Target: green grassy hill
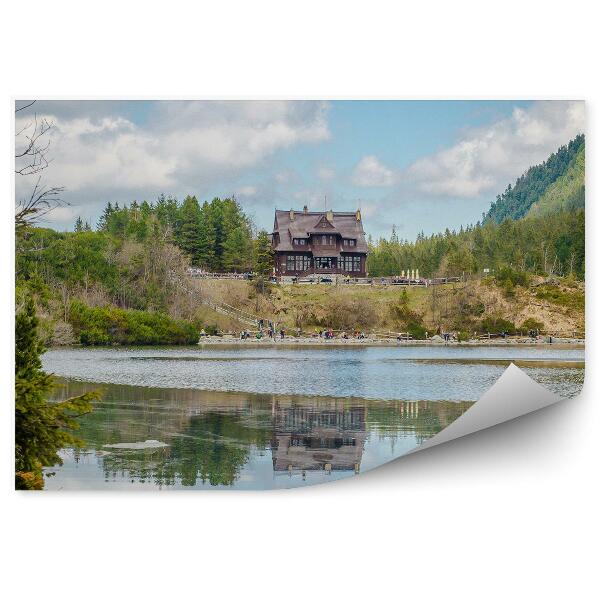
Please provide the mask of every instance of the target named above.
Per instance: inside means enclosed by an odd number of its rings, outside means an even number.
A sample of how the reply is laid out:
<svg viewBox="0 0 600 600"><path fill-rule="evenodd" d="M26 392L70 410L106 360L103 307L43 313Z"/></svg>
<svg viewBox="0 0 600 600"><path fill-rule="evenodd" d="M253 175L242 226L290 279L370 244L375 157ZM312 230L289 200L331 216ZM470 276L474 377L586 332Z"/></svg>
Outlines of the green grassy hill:
<svg viewBox="0 0 600 600"><path fill-rule="evenodd" d="M527 172L516 180L514 187L510 183L504 193L499 195L484 218L484 222L490 221L500 223L507 219L517 220L527 215L533 205L549 194L548 198L544 200L541 214L547 214L555 209L559 210L563 203L562 198L567 205L570 201L571 193L575 195L577 206L583 206L583 198L584 190L576 186L572 190L570 181L573 177L569 172L576 167L581 169L583 177L585 140L584 135L579 135L566 145L561 147L543 163L529 168Z"/></svg>
<svg viewBox="0 0 600 600"><path fill-rule="evenodd" d="M567 171L548 187L540 199L533 203L526 216L540 216L549 214L563 210L570 210L580 208L584 208L585 202L585 146L581 145L568 167Z"/></svg>

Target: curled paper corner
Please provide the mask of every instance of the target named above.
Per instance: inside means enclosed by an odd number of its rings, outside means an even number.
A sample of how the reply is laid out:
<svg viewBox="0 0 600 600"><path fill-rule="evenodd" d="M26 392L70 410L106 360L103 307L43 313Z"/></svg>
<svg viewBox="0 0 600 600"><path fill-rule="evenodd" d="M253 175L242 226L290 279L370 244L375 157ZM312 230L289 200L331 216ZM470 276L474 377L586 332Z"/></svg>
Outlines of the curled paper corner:
<svg viewBox="0 0 600 600"><path fill-rule="evenodd" d="M551 405L563 399L536 382L512 362L500 377L488 391L462 415L448 426L426 442L407 453L407 455L474 433Z"/></svg>

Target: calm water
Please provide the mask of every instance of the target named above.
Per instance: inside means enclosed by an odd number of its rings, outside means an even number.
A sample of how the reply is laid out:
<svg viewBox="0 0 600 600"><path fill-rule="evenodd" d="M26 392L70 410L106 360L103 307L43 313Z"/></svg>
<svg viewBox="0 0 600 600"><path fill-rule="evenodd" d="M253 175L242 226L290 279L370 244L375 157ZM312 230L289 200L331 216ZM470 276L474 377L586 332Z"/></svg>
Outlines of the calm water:
<svg viewBox="0 0 600 600"><path fill-rule="evenodd" d="M80 419L79 437L86 443L82 450L66 449L63 466L47 469L46 489L118 489L225 488L263 489L298 486L350 476L380 465L411 450L455 420L496 381L512 360L537 381L562 395L577 395L583 383L583 349L571 348L491 347L213 348L54 349L43 355L44 368L60 377L62 385L55 394L58 399L101 387L105 395L92 413Z"/></svg>

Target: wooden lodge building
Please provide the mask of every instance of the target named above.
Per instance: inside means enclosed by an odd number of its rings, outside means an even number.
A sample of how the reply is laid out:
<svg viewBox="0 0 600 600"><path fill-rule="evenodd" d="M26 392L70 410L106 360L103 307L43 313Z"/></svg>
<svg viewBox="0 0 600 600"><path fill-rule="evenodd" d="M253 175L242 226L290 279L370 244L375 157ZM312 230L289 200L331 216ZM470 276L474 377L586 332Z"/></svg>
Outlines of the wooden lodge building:
<svg viewBox="0 0 600 600"><path fill-rule="evenodd" d="M275 275L281 276L301 277L314 274L333 274L359 278L366 277L366 261L368 248L365 238L360 210L353 212L334 212L330 210L325 212L309 212L306 205L302 212L292 210L286 211L276 210L272 240L275 256Z"/></svg>

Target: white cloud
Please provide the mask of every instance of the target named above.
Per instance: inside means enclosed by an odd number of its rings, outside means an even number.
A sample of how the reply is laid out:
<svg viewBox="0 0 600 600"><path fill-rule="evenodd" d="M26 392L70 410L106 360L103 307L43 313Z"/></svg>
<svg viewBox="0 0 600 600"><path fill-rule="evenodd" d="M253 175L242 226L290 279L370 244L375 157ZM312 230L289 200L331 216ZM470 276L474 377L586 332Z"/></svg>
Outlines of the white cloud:
<svg viewBox="0 0 600 600"><path fill-rule="evenodd" d="M585 130L585 107L583 102L545 101L535 103L527 109L515 108L510 117L498 121L488 126L468 130L456 144L451 147L420 159L399 175L401 182L414 185L419 191L436 196L446 196L466 198L473 198L488 192L499 193L532 165L542 163L551 153Z"/></svg>
<svg viewBox="0 0 600 600"><path fill-rule="evenodd" d="M104 190L150 190L170 192L187 188L196 190L196 186L207 186L222 178L255 166L278 150L304 143L317 143L330 137L327 121L327 102L265 101L174 101L154 103L144 125L137 125L129 119L116 115L87 115L85 102L69 105L71 112L57 105L57 114L52 114L52 103L45 103L46 118L55 124L48 136L51 141L52 169L46 173L58 185L65 186L69 192L93 192L97 195ZM16 124L16 132L27 122L28 116L21 116ZM22 181L23 189L31 182Z"/></svg>
<svg viewBox="0 0 600 600"><path fill-rule="evenodd" d="M258 190L255 186L247 185L242 187L238 190L237 194L241 196L249 197L254 196L256 195Z"/></svg>
<svg viewBox="0 0 600 600"><path fill-rule="evenodd" d="M282 172L276 173L275 178L276 182L279 183L285 183L289 182L293 175L290 171L284 171Z"/></svg>
<svg viewBox="0 0 600 600"><path fill-rule="evenodd" d="M332 181L335 177L335 170L327 167L322 166L317 169L317 174L318 178L322 181Z"/></svg>
<svg viewBox="0 0 600 600"><path fill-rule="evenodd" d="M375 155L367 155L362 158L353 170L352 179L352 183L357 186L364 187L385 187L393 185L394 181L394 175L393 171L382 164Z"/></svg>

